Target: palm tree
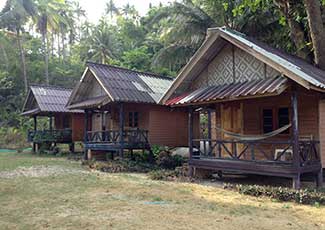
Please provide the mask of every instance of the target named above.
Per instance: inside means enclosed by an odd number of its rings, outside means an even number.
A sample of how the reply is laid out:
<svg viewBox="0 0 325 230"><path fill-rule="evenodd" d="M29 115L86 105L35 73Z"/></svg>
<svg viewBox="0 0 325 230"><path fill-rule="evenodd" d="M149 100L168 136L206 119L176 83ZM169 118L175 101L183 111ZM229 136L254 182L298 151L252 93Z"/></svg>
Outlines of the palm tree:
<svg viewBox="0 0 325 230"><path fill-rule="evenodd" d="M188 61L189 58L205 39L207 28L217 26L217 22L199 7L195 5L190 1L183 2L175 2L169 6L159 8L159 11L150 19L151 25L159 23L164 26L157 26L163 29L157 32L161 35L161 40L166 44L154 57L152 65L157 66L169 67L172 70L177 70Z"/></svg>
<svg viewBox="0 0 325 230"><path fill-rule="evenodd" d="M52 31L57 30L58 27L60 23L59 23L62 18L60 14L59 13L59 8L63 8L65 1L63 0L35 0L37 5L38 13L36 20L37 30L40 32L42 39L43 52L45 65L45 74L46 84L50 84L49 73L49 60L48 43L49 45L48 38L48 32L52 30Z"/></svg>
<svg viewBox="0 0 325 230"><path fill-rule="evenodd" d="M114 14L117 15L119 14L119 10L116 6L113 0L109 0L108 4L107 2L106 5L106 12L108 15L109 13L112 20Z"/></svg>
<svg viewBox="0 0 325 230"><path fill-rule="evenodd" d="M262 31L269 32L270 27L278 24L278 15L274 15L265 7L256 13L248 9L243 10L239 15L234 13L238 5L242 1L238 0L226 1L221 0L215 1L201 1L199 6L197 1L187 0L180 2L175 2L171 5L159 8L158 13L154 14L149 21L149 25L163 28L156 33L162 34L160 38L165 45L154 57L152 64L155 66L159 66L171 68L171 70L177 70L182 67L199 47L205 39L207 29L211 27L226 26L252 35L256 35L256 31Z"/></svg>
<svg viewBox="0 0 325 230"><path fill-rule="evenodd" d="M114 35L116 32L113 27L108 25L103 19L101 19L99 25L98 25L92 30L92 34L90 38L89 45L90 43L89 52L89 57L104 64L109 62L115 57L117 52L118 52L118 42L115 36Z"/></svg>
<svg viewBox="0 0 325 230"><path fill-rule="evenodd" d="M21 65L22 73L25 89L26 94L28 90L28 81L26 65L25 56L25 52L23 47L21 34L23 31L23 26L29 18L34 16L36 12L34 2L31 0L7 0L5 6L2 10L0 14L0 27L6 28L10 31L14 31L16 37L21 61Z"/></svg>

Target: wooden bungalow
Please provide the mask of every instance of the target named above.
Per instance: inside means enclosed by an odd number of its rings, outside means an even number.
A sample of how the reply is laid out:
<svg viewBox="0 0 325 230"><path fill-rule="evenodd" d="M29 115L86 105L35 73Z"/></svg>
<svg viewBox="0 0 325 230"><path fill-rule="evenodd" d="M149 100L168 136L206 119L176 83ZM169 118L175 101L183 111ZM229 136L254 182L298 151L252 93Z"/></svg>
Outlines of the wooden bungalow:
<svg viewBox="0 0 325 230"><path fill-rule="evenodd" d="M224 28L210 28L205 41L183 69L159 102L175 108L188 108L189 145L191 173L197 169L210 170L217 172L230 171L248 174L258 174L293 178L293 188L299 188L301 175L306 174L314 175L318 185L322 183L322 169L325 165L325 72L298 58L275 49L235 31ZM197 125L200 121L200 114L206 114L208 121L208 132L206 136L200 136Z"/></svg>
<svg viewBox="0 0 325 230"><path fill-rule="evenodd" d="M83 124L84 116L82 110L69 110L65 108L65 106L71 93L72 89L68 89L54 86L31 86L24 104L22 115L31 117L34 121L34 129L28 131L28 141L33 143L33 151L37 151L40 144L46 143L48 147L53 144L62 143L69 144L70 151L74 152L74 142L83 140L84 133ZM48 122L47 129L39 129L38 124L38 117L48 117Z"/></svg>
<svg viewBox="0 0 325 230"><path fill-rule="evenodd" d="M85 158L87 159L93 156L98 158L108 156L102 153L111 153L118 152L122 157L124 150L132 151L135 149L150 150L152 145L169 146L171 147L187 145L187 111L181 108L177 109L171 109L166 106L158 105L157 102L172 83L172 78L151 73L140 72L113 66L88 62L82 78L74 90L67 104L67 108L72 109L83 109L85 112Z"/></svg>

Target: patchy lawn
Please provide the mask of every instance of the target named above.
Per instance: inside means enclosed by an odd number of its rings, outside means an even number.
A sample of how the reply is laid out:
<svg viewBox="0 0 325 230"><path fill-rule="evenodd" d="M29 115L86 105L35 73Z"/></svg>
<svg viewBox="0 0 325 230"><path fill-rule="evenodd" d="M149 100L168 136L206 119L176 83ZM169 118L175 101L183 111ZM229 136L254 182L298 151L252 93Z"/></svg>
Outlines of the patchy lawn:
<svg viewBox="0 0 325 230"><path fill-rule="evenodd" d="M145 174L109 174L85 171L78 162L70 162L63 158L41 157L29 154L0 153L0 229L201 229L325 229L325 208L285 203L274 202L266 198L256 198L209 186L195 184L155 181L149 180Z"/></svg>

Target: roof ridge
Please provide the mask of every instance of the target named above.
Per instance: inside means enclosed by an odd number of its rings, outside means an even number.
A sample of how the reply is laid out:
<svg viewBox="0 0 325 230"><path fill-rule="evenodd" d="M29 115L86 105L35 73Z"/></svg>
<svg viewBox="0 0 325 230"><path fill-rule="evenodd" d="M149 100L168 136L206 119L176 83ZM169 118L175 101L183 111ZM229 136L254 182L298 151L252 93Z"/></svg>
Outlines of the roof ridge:
<svg viewBox="0 0 325 230"><path fill-rule="evenodd" d="M92 61L88 61L87 60L86 65L90 64L90 65L94 64L92 65L101 65L107 67L118 69L126 71L138 73L143 74L151 75L155 77L164 78L171 80L175 79L174 78L170 76L162 75L157 73L149 72L145 71L133 70L123 67L109 64L105 64L93 62Z"/></svg>
<svg viewBox="0 0 325 230"><path fill-rule="evenodd" d="M52 85L36 84L32 83L34 84L30 84L30 87L39 87L53 89L69 90L71 91L73 88L64 87L62 86Z"/></svg>

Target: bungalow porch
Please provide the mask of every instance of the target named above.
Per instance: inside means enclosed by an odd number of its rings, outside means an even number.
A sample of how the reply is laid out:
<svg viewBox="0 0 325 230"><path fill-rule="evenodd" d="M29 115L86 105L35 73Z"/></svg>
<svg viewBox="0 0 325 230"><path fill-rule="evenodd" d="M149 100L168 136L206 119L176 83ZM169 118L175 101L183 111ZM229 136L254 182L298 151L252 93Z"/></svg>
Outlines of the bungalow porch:
<svg viewBox="0 0 325 230"><path fill-rule="evenodd" d="M253 81L202 88L180 96L166 102L171 107L188 107L188 137L190 174L194 174L196 170L204 169L213 171L220 174L224 171L246 174L256 174L292 178L294 188L300 188L301 176L305 174L309 174L314 176L317 186L321 185L323 180L322 173L320 138L322 134L320 123L324 123L324 106L319 93L307 91L295 83L279 76L278 78ZM202 118L207 121L207 132L201 133L199 129Z"/></svg>
<svg viewBox="0 0 325 230"><path fill-rule="evenodd" d="M88 62L83 75L80 81L73 91L71 96L67 104L67 108L72 109L80 109L85 111L84 127L85 159L92 157L99 159L109 155L105 154L110 152L112 156L116 153L123 157L124 150L128 150L132 153L133 150L151 150L150 145L177 146L183 146L187 144L187 111L182 109L171 110L169 107L157 104L159 99L172 83L172 78L151 73L136 71L109 65Z"/></svg>
<svg viewBox="0 0 325 230"><path fill-rule="evenodd" d="M80 122L82 126L83 114L82 116L83 111L79 110L67 110L65 106L72 90L54 86L30 86L30 89L25 101L22 114L23 116L27 116L33 119L33 129L27 131L27 141L32 143L34 152L38 151L40 144L49 147L58 144L68 144L70 152L74 152L74 141L81 141L83 136L83 128L79 129Z"/></svg>

